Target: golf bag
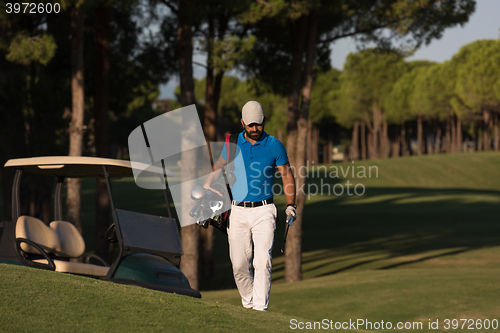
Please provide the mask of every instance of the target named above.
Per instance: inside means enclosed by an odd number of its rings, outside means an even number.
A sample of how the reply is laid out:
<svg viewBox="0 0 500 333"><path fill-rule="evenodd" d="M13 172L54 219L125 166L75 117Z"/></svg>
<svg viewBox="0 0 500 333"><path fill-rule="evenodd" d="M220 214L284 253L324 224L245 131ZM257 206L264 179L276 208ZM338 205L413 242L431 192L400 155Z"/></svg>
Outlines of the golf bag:
<svg viewBox="0 0 500 333"><path fill-rule="evenodd" d="M232 135L228 134L225 140L226 154L226 166L221 170L223 175L224 183L212 183L211 187L220 193L224 193L227 189L227 195L221 196L215 192L198 185L194 186L191 192L191 198L196 201L196 204L189 213L190 216L196 218L196 224L206 229L210 224L222 232L227 235L227 229L228 225L232 199L231 187L235 181L235 177L233 171L233 167L231 163L234 159L236 154L235 149L238 135Z"/></svg>

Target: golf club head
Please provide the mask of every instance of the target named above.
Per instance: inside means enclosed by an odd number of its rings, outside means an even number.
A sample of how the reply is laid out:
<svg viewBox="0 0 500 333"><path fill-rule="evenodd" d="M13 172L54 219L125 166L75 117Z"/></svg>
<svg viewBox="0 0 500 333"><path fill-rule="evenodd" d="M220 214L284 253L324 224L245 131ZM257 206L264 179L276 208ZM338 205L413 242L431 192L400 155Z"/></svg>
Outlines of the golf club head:
<svg viewBox="0 0 500 333"><path fill-rule="evenodd" d="M205 188L204 188L200 185L195 185L191 191L191 198L194 200L198 200L202 198L205 194Z"/></svg>
<svg viewBox="0 0 500 333"><path fill-rule="evenodd" d="M196 205L198 206L193 207L189 213L190 216L193 217L197 217L200 213L202 209L202 207L200 205Z"/></svg>
<svg viewBox="0 0 500 333"><path fill-rule="evenodd" d="M209 206L213 213L215 213L220 210L223 206L223 202L219 200L215 201L211 201L209 202Z"/></svg>
<svg viewBox="0 0 500 333"><path fill-rule="evenodd" d="M208 218L207 218L202 214L196 221L196 223L200 226L204 228L208 228L208 224L209 224Z"/></svg>

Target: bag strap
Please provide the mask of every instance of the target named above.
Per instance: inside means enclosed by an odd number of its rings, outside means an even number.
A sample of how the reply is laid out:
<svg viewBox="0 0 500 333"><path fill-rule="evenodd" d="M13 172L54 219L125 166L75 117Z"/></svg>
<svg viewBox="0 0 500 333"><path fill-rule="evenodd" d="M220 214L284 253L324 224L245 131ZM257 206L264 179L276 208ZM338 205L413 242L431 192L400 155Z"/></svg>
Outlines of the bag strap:
<svg viewBox="0 0 500 333"><path fill-rule="evenodd" d="M227 156L226 157L226 165L232 172L234 169L234 165L229 166L229 163L233 162L235 158L236 150L237 149L230 149L230 143L234 144L233 147L236 147L239 134L227 134L225 139L226 151Z"/></svg>
<svg viewBox="0 0 500 333"><path fill-rule="evenodd" d="M229 145L231 138L231 134L227 134L225 138L226 157L226 166L229 166L230 152L230 143Z"/></svg>

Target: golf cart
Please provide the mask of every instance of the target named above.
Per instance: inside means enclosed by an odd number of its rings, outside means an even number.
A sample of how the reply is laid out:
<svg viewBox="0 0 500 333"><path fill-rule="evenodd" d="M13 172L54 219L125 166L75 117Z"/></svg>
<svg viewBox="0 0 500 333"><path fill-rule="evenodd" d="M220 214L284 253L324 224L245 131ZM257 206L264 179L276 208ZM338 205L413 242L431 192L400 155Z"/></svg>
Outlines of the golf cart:
<svg viewBox="0 0 500 333"><path fill-rule="evenodd" d="M163 217L139 213L115 208L110 180L133 176L132 166L129 161L89 157L49 156L15 159L8 160L4 167L16 169L12 189L12 221L1 222L3 229L0 241L0 263L20 264L37 268L86 276L114 282L200 298L200 293L190 288L189 282L183 273L178 269L182 253L182 248L176 222L171 216L168 198L165 187L165 197L169 217ZM113 221L106 234L107 241L118 243L118 254L110 266L105 260L93 255L87 258L86 263L73 262L69 259L82 256L85 251L85 244L83 238L73 224L63 221L61 193L65 178L96 178L103 177L106 181ZM21 177L24 172L49 176L56 178L56 184L54 198L54 221L48 225L33 216L20 215L20 191ZM168 170L149 168L149 172L159 177L170 175ZM100 264L90 264L97 260Z"/></svg>

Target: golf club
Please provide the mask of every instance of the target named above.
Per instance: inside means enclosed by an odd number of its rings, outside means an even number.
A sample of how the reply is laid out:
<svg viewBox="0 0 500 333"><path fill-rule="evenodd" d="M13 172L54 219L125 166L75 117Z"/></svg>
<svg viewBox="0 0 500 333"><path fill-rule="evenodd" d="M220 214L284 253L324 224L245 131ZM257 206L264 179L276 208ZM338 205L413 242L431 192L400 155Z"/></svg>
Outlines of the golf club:
<svg viewBox="0 0 500 333"><path fill-rule="evenodd" d="M189 216L197 218L195 223L204 228L208 228L209 224L209 220L214 217L223 206L222 202L219 200L212 200L214 199L220 199L218 194L217 198L213 198L216 193L197 184L191 191L191 198L197 202L195 206L190 211Z"/></svg>
<svg viewBox="0 0 500 333"><path fill-rule="evenodd" d="M291 224L295 221L296 217L291 215L287 218L286 223L286 227L284 237L283 245L281 251L281 253L284 253L285 249L286 241L289 228Z"/></svg>

